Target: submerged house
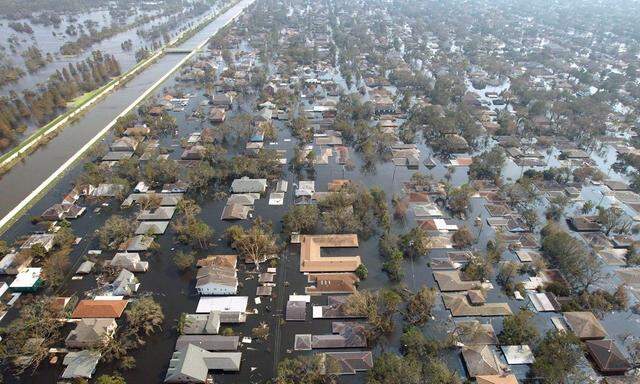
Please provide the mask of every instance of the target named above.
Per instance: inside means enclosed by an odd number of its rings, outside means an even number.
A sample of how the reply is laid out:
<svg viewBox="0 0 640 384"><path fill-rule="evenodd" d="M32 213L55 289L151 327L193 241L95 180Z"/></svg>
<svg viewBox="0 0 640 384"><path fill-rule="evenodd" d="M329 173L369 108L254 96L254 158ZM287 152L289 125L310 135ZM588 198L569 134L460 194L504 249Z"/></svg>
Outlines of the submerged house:
<svg viewBox="0 0 640 384"><path fill-rule="evenodd" d="M237 293L238 285L238 281L235 268L229 268L213 266L206 266L198 269L196 287L196 289L200 295L232 295Z"/></svg>
<svg viewBox="0 0 640 384"><path fill-rule="evenodd" d="M70 352L64 357L63 364L66 367L61 376L62 379L75 379L82 378L87 379L91 378L101 357L100 352L89 350L84 350L76 352Z"/></svg>
<svg viewBox="0 0 640 384"><path fill-rule="evenodd" d="M188 344L185 348L175 351L170 361L164 383L203 383L207 382L209 375L209 371L215 371L236 372L240 370L241 356L241 352L210 352L203 349L192 344Z"/></svg>
<svg viewBox="0 0 640 384"><path fill-rule="evenodd" d="M106 343L115 333L117 326L115 319L111 318L86 318L79 321L75 329L71 331L65 340L65 345L69 348L76 348L80 349L97 347L101 344Z"/></svg>
<svg viewBox="0 0 640 384"><path fill-rule="evenodd" d="M607 335L606 331L600 322L591 311L577 311L575 312L564 312L564 318L572 332L582 340L591 340L604 339Z"/></svg>
<svg viewBox="0 0 640 384"><path fill-rule="evenodd" d="M630 370L632 367L629 361L616 345L614 340L590 340L586 342L586 348L590 358L595 364L598 370L604 374L623 374Z"/></svg>
<svg viewBox="0 0 640 384"><path fill-rule="evenodd" d="M33 258L29 254L29 252L13 252L5 255L0 261L0 274L9 275L16 275L21 272L25 271L29 266Z"/></svg>
<svg viewBox="0 0 640 384"><path fill-rule="evenodd" d="M300 236L300 272L353 272L358 268L361 263L360 256L340 257L323 257L321 254L321 248L355 248L359 246L357 234L336 234L334 235L304 235Z"/></svg>
<svg viewBox="0 0 640 384"><path fill-rule="evenodd" d="M140 257L138 253L120 252L121 253L116 253L112 259L108 261L109 265L116 268L120 268L128 270L132 272L147 272L149 263L146 261L141 261Z"/></svg>
<svg viewBox="0 0 640 384"><path fill-rule="evenodd" d="M138 280L133 273L125 269L122 269L119 274L116 278L111 285L113 289L113 295L118 296L130 296L138 290L139 284Z"/></svg>
<svg viewBox="0 0 640 384"><path fill-rule="evenodd" d="M264 193L266 189L267 185L267 179L251 179L247 176L237 179L233 180L231 187L231 191L234 193Z"/></svg>
<svg viewBox="0 0 640 384"><path fill-rule="evenodd" d="M43 282L42 277L41 279L42 268L26 268L25 270L17 274L13 282L9 286L10 290L14 292L35 292L42 286Z"/></svg>
<svg viewBox="0 0 640 384"><path fill-rule="evenodd" d="M71 318L120 318L126 307L128 302L128 300L115 299L113 300L81 300L76 307L71 315Z"/></svg>
<svg viewBox="0 0 640 384"><path fill-rule="evenodd" d="M62 203L60 204L55 204L43 212L41 216L42 219L48 221L56 221L66 219L68 220L77 218L83 214L86 208L74 204Z"/></svg>
<svg viewBox="0 0 640 384"><path fill-rule="evenodd" d="M31 249L34 245L38 244L42 246L48 253L53 247L54 243L55 235L51 234L33 234L21 245L20 249Z"/></svg>

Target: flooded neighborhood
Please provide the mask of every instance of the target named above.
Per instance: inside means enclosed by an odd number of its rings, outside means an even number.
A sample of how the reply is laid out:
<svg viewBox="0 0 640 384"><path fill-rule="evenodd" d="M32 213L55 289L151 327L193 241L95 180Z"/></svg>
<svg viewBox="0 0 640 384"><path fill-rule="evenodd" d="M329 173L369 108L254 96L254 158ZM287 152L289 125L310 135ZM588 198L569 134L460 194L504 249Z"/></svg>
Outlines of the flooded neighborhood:
<svg viewBox="0 0 640 384"><path fill-rule="evenodd" d="M636 107L640 98L638 4L630 1L470 0L316 1L300 0L167 0L157 1L35 0L32 5L9 1L0 13L0 28L8 37L0 49L0 234L0 383L75 383L469 384L640 384L640 122Z"/></svg>

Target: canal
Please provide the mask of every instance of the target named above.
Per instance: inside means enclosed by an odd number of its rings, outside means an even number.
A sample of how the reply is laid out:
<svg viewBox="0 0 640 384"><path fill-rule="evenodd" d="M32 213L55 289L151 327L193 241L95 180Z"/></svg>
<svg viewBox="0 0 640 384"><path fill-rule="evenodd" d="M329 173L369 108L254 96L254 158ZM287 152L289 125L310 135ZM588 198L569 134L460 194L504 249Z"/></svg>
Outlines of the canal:
<svg viewBox="0 0 640 384"><path fill-rule="evenodd" d="M75 123L61 130L58 135L45 145L41 147L18 164L0 178L0 218L5 216L66 162L73 155L159 79L174 68L187 54L173 53L162 57L129 82L122 88L114 91L102 100ZM189 39L182 43L178 48L194 48L216 33L231 20L241 13L253 0L242 0L217 18Z"/></svg>

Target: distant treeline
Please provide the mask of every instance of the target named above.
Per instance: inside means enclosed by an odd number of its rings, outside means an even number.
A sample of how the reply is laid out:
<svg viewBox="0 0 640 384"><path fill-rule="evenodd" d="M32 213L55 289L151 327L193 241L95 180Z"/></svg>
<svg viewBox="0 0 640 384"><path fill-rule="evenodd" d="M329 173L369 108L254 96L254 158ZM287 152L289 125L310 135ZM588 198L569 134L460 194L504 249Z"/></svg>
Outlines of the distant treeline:
<svg viewBox="0 0 640 384"><path fill-rule="evenodd" d="M75 64L71 63L66 67L52 75L46 83L33 90L23 91L21 96L12 90L9 96L0 98L0 150L9 147L17 140L19 134L25 131L28 122L31 121L39 125L43 125L54 118L66 107L67 103L86 92L93 91L108 82L111 78L120 74L120 68L119 64L113 55L106 55L99 51L93 51L91 57Z"/></svg>

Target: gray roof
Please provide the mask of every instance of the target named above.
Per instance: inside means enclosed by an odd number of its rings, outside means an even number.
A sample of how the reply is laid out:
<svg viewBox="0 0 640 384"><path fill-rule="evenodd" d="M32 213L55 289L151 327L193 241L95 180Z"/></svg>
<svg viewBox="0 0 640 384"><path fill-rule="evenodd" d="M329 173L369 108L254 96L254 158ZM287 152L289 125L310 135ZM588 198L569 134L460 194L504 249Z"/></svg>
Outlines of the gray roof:
<svg viewBox="0 0 640 384"><path fill-rule="evenodd" d="M114 318L87 318L85 319L81 319L77 324L75 329L71 331L65 341L65 345L70 348L81 348L90 347L104 340L117 325Z"/></svg>
<svg viewBox="0 0 640 384"><path fill-rule="evenodd" d="M92 195L98 197L114 197L119 193L125 190L125 186L120 184L108 184L102 183L104 184L99 184L97 188L92 192Z"/></svg>
<svg viewBox="0 0 640 384"><path fill-rule="evenodd" d="M146 193L133 193L128 196L123 202L121 206L124 207L128 207L145 199L151 198L158 197L160 202L160 206L176 206L183 198L183 193L164 193L148 192Z"/></svg>
<svg viewBox="0 0 640 384"><path fill-rule="evenodd" d="M272 286L258 286L256 289L256 296L271 296L272 292Z"/></svg>
<svg viewBox="0 0 640 384"><path fill-rule="evenodd" d="M181 350L191 344L195 345L207 351L237 351L239 340L239 336L206 335L181 335L176 342L176 350Z"/></svg>
<svg viewBox="0 0 640 384"><path fill-rule="evenodd" d="M355 374L356 372L363 371L373 368L373 360L371 351L355 351L353 352L329 352L322 354L324 361L329 360L330 364L324 364L324 370L330 373L341 375L348 374Z"/></svg>
<svg viewBox="0 0 640 384"><path fill-rule="evenodd" d="M153 237L142 235L137 235L131 238L130 238L124 243L120 246L120 250L133 251L131 252L142 251L146 251L150 247L153 242Z"/></svg>
<svg viewBox="0 0 640 384"><path fill-rule="evenodd" d="M106 155L102 157L101 161L117 161L130 158L133 156L134 152L130 151L111 151L106 154Z"/></svg>
<svg viewBox="0 0 640 384"><path fill-rule="evenodd" d="M130 252L123 252L119 253L116 253L112 259L108 262L112 267L123 268L128 270L132 272L143 272L147 271L149 262L145 261L141 261L140 257L138 253Z"/></svg>
<svg viewBox="0 0 640 384"><path fill-rule="evenodd" d="M233 203L225 205L225 206L221 215L221 220L242 220L246 219L251 209L250 206Z"/></svg>
<svg viewBox="0 0 640 384"><path fill-rule="evenodd" d="M267 183L267 179L249 179L247 176L242 178L233 180L231 187L232 192L237 193L263 193L266 189Z"/></svg>
<svg viewBox="0 0 640 384"><path fill-rule="evenodd" d="M213 311L208 314L185 314L185 323L182 330L182 334L217 334L219 331L221 320L220 312L216 311Z"/></svg>
<svg viewBox="0 0 640 384"><path fill-rule="evenodd" d="M153 211L147 210L142 210L137 217L137 220L143 221L154 220L170 220L173 216L177 207L169 206L162 206L157 208L157 209Z"/></svg>
<svg viewBox="0 0 640 384"><path fill-rule="evenodd" d="M227 200L227 205L233 204L248 205L253 205L256 199L260 199L260 195L257 193L239 193L235 194L231 194Z"/></svg>
<svg viewBox="0 0 640 384"><path fill-rule="evenodd" d="M237 287L238 281L235 268L231 268L215 266L206 266L198 269L196 287L201 287L210 284L224 285L231 287Z"/></svg>
<svg viewBox="0 0 640 384"><path fill-rule="evenodd" d="M93 268L95 264L94 262L87 260L86 260L79 266L76 272L76 274L86 274L90 273Z"/></svg>
<svg viewBox="0 0 640 384"><path fill-rule="evenodd" d="M189 343L185 348L174 352L172 356L165 380L166 383L203 382L206 380L209 370L235 371L239 371L241 359L241 352L210 352Z"/></svg>
<svg viewBox="0 0 640 384"><path fill-rule="evenodd" d="M136 235L159 235L164 234L169 224L169 221L144 221L140 223L135 232Z"/></svg>
<svg viewBox="0 0 640 384"><path fill-rule="evenodd" d="M286 313L285 317L287 321L306 321L306 302L302 301L288 301L286 308Z"/></svg>
<svg viewBox="0 0 640 384"><path fill-rule="evenodd" d="M14 275L18 273L22 270L30 265L32 258L28 253L9 253L4 256L0 261L0 274L5 274Z"/></svg>
<svg viewBox="0 0 640 384"><path fill-rule="evenodd" d="M138 288L138 280L133 274L133 273L123 268L112 284L113 290L113 295L125 296L129 296L136 292Z"/></svg>
<svg viewBox="0 0 640 384"><path fill-rule="evenodd" d="M69 352L64 358L63 363L66 367L60 378L66 379L79 378L91 378L100 359L101 355L99 352L87 350L83 350L78 352Z"/></svg>

